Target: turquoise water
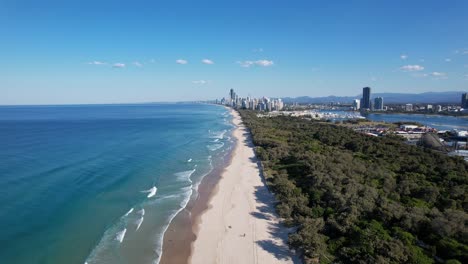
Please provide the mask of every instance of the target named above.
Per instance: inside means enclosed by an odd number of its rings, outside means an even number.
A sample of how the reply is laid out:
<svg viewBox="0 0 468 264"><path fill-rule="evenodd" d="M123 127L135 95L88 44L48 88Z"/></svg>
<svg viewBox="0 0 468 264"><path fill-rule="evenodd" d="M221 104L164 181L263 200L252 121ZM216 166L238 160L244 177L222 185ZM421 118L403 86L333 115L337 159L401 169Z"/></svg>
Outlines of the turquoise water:
<svg viewBox="0 0 468 264"><path fill-rule="evenodd" d="M184 208L190 197L195 198L198 182L216 166L228 152L232 145L229 132L232 128L227 110L218 106L195 104L149 104L145 105L46 106L0 107L0 203L3 207L0 211L0 263L157 263L161 254L162 236L173 217ZM157 187L156 195L148 198L148 192L153 186Z"/></svg>
<svg viewBox="0 0 468 264"><path fill-rule="evenodd" d="M373 121L398 122L417 122L430 127L435 128L439 130L450 130L454 129L461 130L468 130L468 118L457 117L451 116L433 115L413 114L369 114L365 117Z"/></svg>
<svg viewBox="0 0 468 264"><path fill-rule="evenodd" d="M460 130L468 130L468 118L464 117L460 117L439 115L410 114L401 114L379 113L372 113L363 115L368 119L374 121L381 121L390 123L399 122L417 122L424 125L440 130L451 130L455 129ZM319 112L333 113L344 117L340 118L331 118L331 120L336 121L344 120L345 119L349 119L348 115L360 115L359 113L350 111L332 110L322 110Z"/></svg>

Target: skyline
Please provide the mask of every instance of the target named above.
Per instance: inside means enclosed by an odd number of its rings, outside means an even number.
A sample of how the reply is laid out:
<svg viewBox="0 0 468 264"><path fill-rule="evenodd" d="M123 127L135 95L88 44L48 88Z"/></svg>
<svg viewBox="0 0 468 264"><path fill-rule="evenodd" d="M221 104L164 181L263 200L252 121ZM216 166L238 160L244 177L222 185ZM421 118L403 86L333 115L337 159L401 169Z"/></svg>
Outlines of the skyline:
<svg viewBox="0 0 468 264"><path fill-rule="evenodd" d="M298 1L294 3L271 3L266 1L226 3L208 1L194 3L166 2L153 3L142 1L121 4L114 1L67 3L49 1L38 3L31 1L7 1L0 4L0 33L5 36L0 44L0 93L0 105L21 104L140 103L144 102L206 100L224 96L226 89L233 88L240 93L257 97L267 95L272 97L319 96L337 95L356 96L356 91L367 85L382 92L403 92L414 93L442 91L465 91L468 86L468 36L462 33L468 24L468 19L464 14L468 4L462 1L451 1L449 5L440 1L376 3L369 1L335 4Z"/></svg>

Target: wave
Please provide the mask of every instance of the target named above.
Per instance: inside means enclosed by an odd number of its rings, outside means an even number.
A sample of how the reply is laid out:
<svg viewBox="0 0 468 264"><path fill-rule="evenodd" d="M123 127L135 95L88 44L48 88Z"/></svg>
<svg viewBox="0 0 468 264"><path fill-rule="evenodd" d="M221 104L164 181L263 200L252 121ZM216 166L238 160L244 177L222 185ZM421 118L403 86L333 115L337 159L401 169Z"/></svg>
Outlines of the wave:
<svg viewBox="0 0 468 264"><path fill-rule="evenodd" d="M133 212L134 208L132 208L122 217L125 217L129 215L129 214Z"/></svg>
<svg viewBox="0 0 468 264"><path fill-rule="evenodd" d="M138 231L138 230L140 227L144 219L143 215L141 218L137 220L136 224L137 224L136 230L134 231Z"/></svg>
<svg viewBox="0 0 468 264"><path fill-rule="evenodd" d="M210 138L215 138L220 139L224 138L224 136L227 132L227 130L222 130L224 131L211 132L210 130Z"/></svg>
<svg viewBox="0 0 468 264"><path fill-rule="evenodd" d="M171 162L164 164L163 169L152 172L157 166L148 168L148 179L141 179L145 181L149 180L150 186L144 186L131 193L136 197L126 196L121 198L129 198L135 204L125 204L129 201L118 201L123 203L116 217L116 221L107 226L101 239L86 260L90 264L98 263L105 259L113 260L106 263L119 263L119 258L126 257L130 248L134 247L133 243L142 241L149 242L141 245L141 249L150 251L148 255L151 259L150 263L158 264L162 255L163 240L166 233L174 219L179 213L185 209L192 199L196 199L199 185L204 176L212 172L214 164L221 160L224 153L220 153L220 148L229 148L230 142L226 140L230 135L231 128L222 124L222 118L218 127L213 127L207 136L206 129L203 138L199 139L193 146L199 148L192 151L191 146L186 149L181 149L176 156L170 156ZM122 217L117 217L126 210L131 209ZM154 180L154 173L161 176ZM141 194L139 190L146 190ZM144 221L145 226L141 225Z"/></svg>
<svg viewBox="0 0 468 264"><path fill-rule="evenodd" d="M122 243L126 233L127 229L125 228L121 231L117 232L115 239L116 240L120 242L118 243Z"/></svg>
<svg viewBox="0 0 468 264"><path fill-rule="evenodd" d="M150 198L156 195L157 190L156 186L153 186L151 189L142 191L140 192L146 192L148 193L147 198Z"/></svg>
<svg viewBox="0 0 468 264"><path fill-rule="evenodd" d="M191 183L192 183L191 176L196 170L197 169L193 169L193 170L184 171L176 173L175 172L174 177L175 175L177 180L187 181Z"/></svg>
<svg viewBox="0 0 468 264"><path fill-rule="evenodd" d="M183 195L184 198L179 204L181 208L185 208L189 201L193 191L192 186L187 186L189 187L182 188L182 191L184 191L184 194L190 194L188 195Z"/></svg>
<svg viewBox="0 0 468 264"><path fill-rule="evenodd" d="M207 148L211 151L215 151L223 147L224 145L224 143L219 143L215 144L207 145Z"/></svg>
<svg viewBox="0 0 468 264"><path fill-rule="evenodd" d="M153 263L158 264L160 261L162 253L163 241L162 243L165 234L170 225L175 217L183 210L184 210L188 203L193 192L193 190L191 187L187 189L189 191L185 193L184 201L183 199L184 205L181 201L180 206L181 207L168 217L170 218L169 219L168 224L163 228L163 232L162 233L159 237L159 241L161 241L161 245L160 246L156 251L157 257Z"/></svg>

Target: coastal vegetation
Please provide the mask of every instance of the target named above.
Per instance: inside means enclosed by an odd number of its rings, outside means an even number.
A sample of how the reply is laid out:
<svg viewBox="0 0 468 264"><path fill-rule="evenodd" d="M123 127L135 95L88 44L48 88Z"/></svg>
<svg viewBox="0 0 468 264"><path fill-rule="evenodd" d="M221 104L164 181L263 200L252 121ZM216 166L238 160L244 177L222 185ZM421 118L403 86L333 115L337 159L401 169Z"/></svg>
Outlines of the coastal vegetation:
<svg viewBox="0 0 468 264"><path fill-rule="evenodd" d="M271 118L259 118L253 111L240 110L241 115L245 124L250 130L257 155L262 165L267 184L277 198L277 211L287 225L296 226L297 230L289 236L289 245L300 252L307 263L468 263L468 164L460 158L446 156L428 149L406 145L397 137L380 138L363 135L342 126L300 118L280 116Z"/></svg>

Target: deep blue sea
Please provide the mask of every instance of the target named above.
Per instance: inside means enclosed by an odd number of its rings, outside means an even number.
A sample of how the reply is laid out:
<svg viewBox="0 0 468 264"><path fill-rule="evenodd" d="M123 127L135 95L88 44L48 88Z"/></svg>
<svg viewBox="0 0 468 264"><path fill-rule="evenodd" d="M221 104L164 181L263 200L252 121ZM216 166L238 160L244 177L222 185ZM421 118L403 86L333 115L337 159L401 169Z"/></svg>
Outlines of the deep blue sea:
<svg viewBox="0 0 468 264"><path fill-rule="evenodd" d="M193 104L143 104L137 105L24 106L0 107L0 255L0 263L30 264L35 263L157 263L161 254L163 234L176 214L185 207L190 197L195 198L198 184L222 159L232 146L230 116L225 108L211 105ZM157 188L156 195L150 197L153 186Z"/></svg>

